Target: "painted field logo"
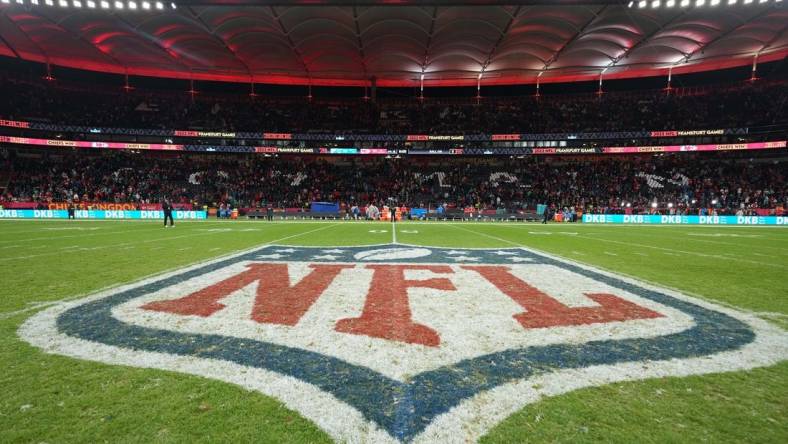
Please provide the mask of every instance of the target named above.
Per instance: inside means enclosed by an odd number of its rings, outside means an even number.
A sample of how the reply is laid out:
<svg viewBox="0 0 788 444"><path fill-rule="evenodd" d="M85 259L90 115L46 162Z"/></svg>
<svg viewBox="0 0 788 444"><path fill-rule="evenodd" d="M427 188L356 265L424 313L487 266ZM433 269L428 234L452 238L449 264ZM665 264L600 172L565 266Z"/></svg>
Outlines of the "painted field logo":
<svg viewBox="0 0 788 444"><path fill-rule="evenodd" d="M268 246L171 273L49 309L33 317L20 330L21 337L47 351L102 362L167 369L219 379L273 395L315 422L335 438L344 441L473 441L496 423L529 402L578 388L631 379L743 369L779 362L788 356L788 335L751 316L659 288L524 249L445 249L392 245L375 247L313 248Z"/></svg>

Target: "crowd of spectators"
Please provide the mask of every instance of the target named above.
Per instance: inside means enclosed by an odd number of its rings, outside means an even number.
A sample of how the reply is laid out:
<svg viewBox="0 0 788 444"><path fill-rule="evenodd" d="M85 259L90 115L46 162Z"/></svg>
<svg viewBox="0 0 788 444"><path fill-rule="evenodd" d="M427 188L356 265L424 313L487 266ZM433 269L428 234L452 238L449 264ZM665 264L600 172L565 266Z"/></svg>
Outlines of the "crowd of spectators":
<svg viewBox="0 0 788 444"><path fill-rule="evenodd" d="M756 209L785 207L788 202L788 177L785 160L772 157L744 158L740 153L681 153L659 156L574 157L532 157L521 159L497 158L385 159L289 157L268 158L257 155L239 155L66 151L9 151L6 162L10 180L0 197L0 201L156 203L168 199L174 202L217 207L223 204L236 208L276 207L281 208L308 208L312 202L339 202L343 208L375 202L380 206L395 203L409 207L475 208L481 210L521 211L535 209L539 203L559 208L574 208L579 211L692 214L705 207L721 214L749 213Z"/></svg>
<svg viewBox="0 0 788 444"><path fill-rule="evenodd" d="M159 129L189 129L267 132L347 132L380 134L537 133L595 131L731 128L785 123L788 112L788 90L784 81L768 81L748 82L695 94L662 91L618 92L591 94L527 96L457 101L434 99L366 100L359 99L291 99L241 95L191 94L183 92L106 91L64 87L57 82L25 81L0 74L0 118L11 120L28 120L91 126Z"/></svg>

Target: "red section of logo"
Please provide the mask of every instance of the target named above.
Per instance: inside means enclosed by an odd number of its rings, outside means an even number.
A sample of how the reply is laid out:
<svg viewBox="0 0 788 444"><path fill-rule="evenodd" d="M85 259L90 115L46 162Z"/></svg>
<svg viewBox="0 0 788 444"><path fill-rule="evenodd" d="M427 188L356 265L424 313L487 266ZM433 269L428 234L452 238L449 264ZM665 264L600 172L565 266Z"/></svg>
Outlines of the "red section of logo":
<svg viewBox="0 0 788 444"><path fill-rule="evenodd" d="M256 300L251 316L256 322L289 325L294 326L342 270L354 265L313 264L309 266L314 270L295 285L290 285L287 264L249 264L248 270L179 299L154 302L144 305L143 309L183 315L193 315L207 317L224 308L219 301L254 282L259 281Z"/></svg>
<svg viewBox="0 0 788 444"><path fill-rule="evenodd" d="M365 268L374 270L372 281L362 314L359 318L348 318L339 320L336 325L336 331L435 347L440 344L440 338L437 332L426 325L414 323L412 319L408 295L408 288L429 288L448 291L457 290L447 278L434 278L423 280L407 280L404 276L404 270L427 270L437 273L454 273L450 266L408 265L369 265Z"/></svg>
<svg viewBox="0 0 788 444"><path fill-rule="evenodd" d="M585 295L601 305L597 307L581 307L575 308L567 307L538 289L528 284L510 273L509 268L502 266L462 266L463 269L475 271L524 308L526 312L513 316L524 328L538 328L589 324L663 317L663 315L632 303L611 294L596 294L586 293Z"/></svg>

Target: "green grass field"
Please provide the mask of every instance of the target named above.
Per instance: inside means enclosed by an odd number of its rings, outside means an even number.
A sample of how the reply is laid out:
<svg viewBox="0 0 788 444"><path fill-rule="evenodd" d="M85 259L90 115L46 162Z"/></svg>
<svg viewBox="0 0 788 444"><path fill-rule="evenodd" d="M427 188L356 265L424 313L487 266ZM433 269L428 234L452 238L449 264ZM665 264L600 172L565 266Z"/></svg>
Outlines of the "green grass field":
<svg viewBox="0 0 788 444"><path fill-rule="evenodd" d="M391 224L358 222L273 223L236 221L181 222L173 229L162 229L159 222L0 221L0 442L330 442L328 435L275 399L222 382L172 372L107 365L47 354L18 338L17 330L29 316L59 301L73 299L110 287L259 245L352 246L396 242L415 245L454 247L527 247L680 291L686 294L750 312L788 329L788 228L560 225L497 223L401 223L393 234ZM529 405L490 431L483 442L788 442L788 361L778 365L750 371L621 383L576 391Z"/></svg>

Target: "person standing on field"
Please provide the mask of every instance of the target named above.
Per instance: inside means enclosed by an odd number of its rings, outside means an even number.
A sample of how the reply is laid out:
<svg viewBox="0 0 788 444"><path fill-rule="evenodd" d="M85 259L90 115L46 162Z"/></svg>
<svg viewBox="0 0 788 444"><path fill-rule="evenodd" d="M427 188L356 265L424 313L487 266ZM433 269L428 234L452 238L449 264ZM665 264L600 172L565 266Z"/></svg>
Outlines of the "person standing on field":
<svg viewBox="0 0 788 444"><path fill-rule="evenodd" d="M170 223L170 227L174 227L174 223L172 214L173 208L169 200L165 200L163 204L162 205L162 209L164 213L164 226L166 229L167 225L167 221L169 218Z"/></svg>

